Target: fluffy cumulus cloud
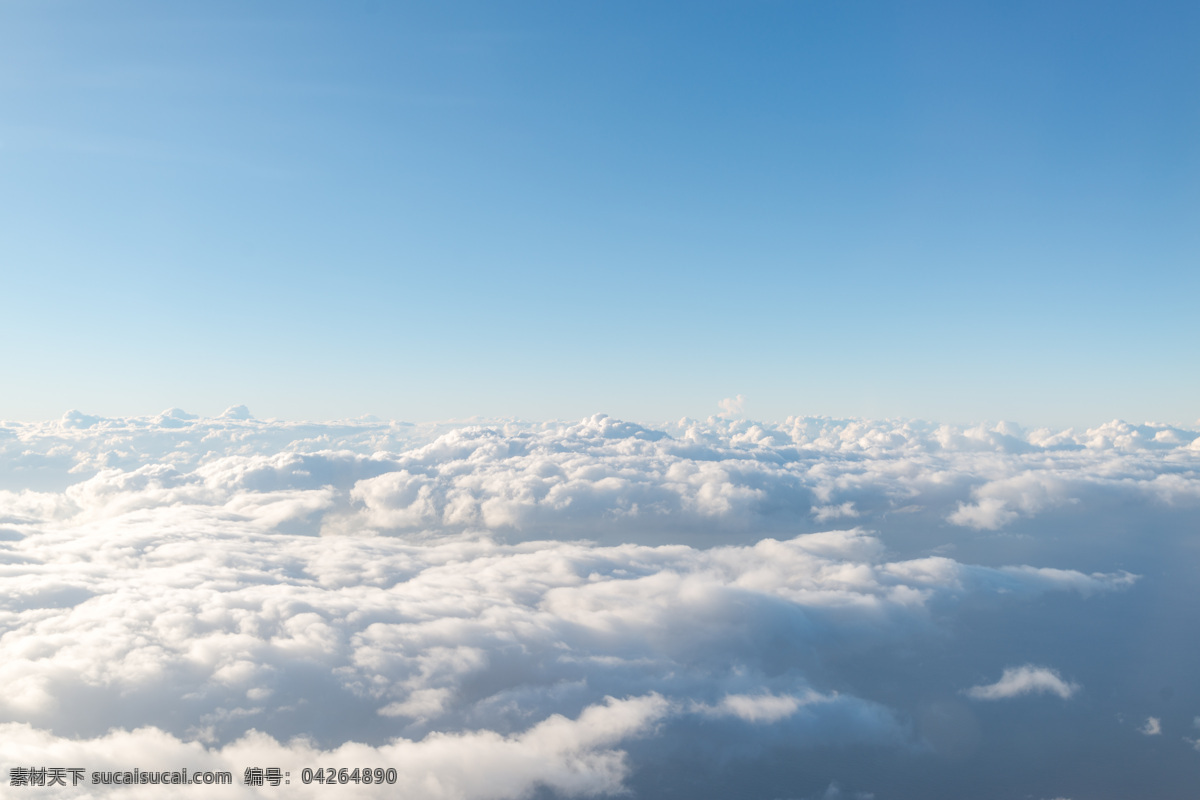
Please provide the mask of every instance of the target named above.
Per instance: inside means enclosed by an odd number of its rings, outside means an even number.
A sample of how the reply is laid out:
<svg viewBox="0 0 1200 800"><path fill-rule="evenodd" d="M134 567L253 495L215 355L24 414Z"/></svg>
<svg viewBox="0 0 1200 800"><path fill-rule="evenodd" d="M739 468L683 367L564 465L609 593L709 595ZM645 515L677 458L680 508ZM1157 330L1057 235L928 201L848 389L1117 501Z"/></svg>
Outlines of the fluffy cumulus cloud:
<svg viewBox="0 0 1200 800"><path fill-rule="evenodd" d="M1005 669L1000 679L994 683L976 686L966 690L966 694L973 698L983 700L997 700L1032 694L1053 694L1065 700L1070 698L1080 689L1079 685L1065 680L1053 669L1031 665L1025 665L1020 667Z"/></svg>
<svg viewBox="0 0 1200 800"><path fill-rule="evenodd" d="M376 747L350 741L325 750L302 738L283 744L270 736L253 731L221 747L205 747L150 727L111 732L92 738L67 739L21 724L0 725L0 735L8 744L6 758L13 763L88 765L74 796L141 798L163 797L162 785L108 783L110 774L188 771L193 779L210 780L205 773L226 774L233 780L217 788L189 786L178 791L210 791L221 797L259 797L270 790L270 782L261 789L246 780L246 764L291 773L286 786L275 784L290 797L320 797L330 791L351 791L350 787L304 784L295 765L353 770L395 769L394 779L362 784L361 773L352 790L355 797L383 798L404 797L451 798L522 797L539 784L567 795L589 796L620 793L628 768L625 754L612 746L642 734L664 713L665 702L656 696L607 701L584 709L574 720L554 715L513 736L485 730L462 733L431 734L418 742L400 738Z"/></svg>
<svg viewBox="0 0 1200 800"><path fill-rule="evenodd" d="M1144 547L1185 548L1180 520L1193 520L1200 494L1198 434L1178 427L1115 423L1086 431L1025 431L1010 425L959 429L926 423L795 418L771 425L741 419L732 400L723 417L645 426L598 416L574 423L468 422L416 426L366 418L319 424L255 420L242 406L210 419L173 409L151 418L105 419L73 411L49 423L0 423L0 713L6 765L87 766L88 772L178 765L235 773L238 785L220 796L258 796L271 790L241 785L244 767L328 765L396 768L397 786L355 788L356 795L450 798L728 794L719 779L737 777L748 796L870 796L950 796L960 788L928 786L924 758L968 759L982 737L1020 728L1021 719L987 718L991 704L963 704L963 687L1002 671L999 681L965 690L968 699L993 700L1040 692L1070 699L1085 682L1091 696L1146 703L1097 652L1115 650L1157 603L1186 615L1174 591ZM1172 685L1173 714L1192 700L1170 668L1192 657L1162 632L1163 657L1141 679ZM893 764L884 783L854 785L863 758ZM75 796L150 797L148 788L98 785ZM796 771L760 769L784 752ZM1062 715L1040 723L1047 731L1074 721Z"/></svg>

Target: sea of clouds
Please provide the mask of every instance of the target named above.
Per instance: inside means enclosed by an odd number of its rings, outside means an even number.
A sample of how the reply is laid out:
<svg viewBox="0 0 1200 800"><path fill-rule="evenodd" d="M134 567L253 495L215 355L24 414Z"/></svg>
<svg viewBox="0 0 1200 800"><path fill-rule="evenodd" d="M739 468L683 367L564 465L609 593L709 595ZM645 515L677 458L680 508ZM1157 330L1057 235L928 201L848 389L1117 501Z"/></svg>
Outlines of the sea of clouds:
<svg viewBox="0 0 1200 800"><path fill-rule="evenodd" d="M327 423L264 422L238 406L213 419L171 410L155 417L114 419L69 412L60 421L0 424L0 753L4 766L230 770L239 786L189 792L224 797L285 796L282 788L240 786L244 768L277 766L292 772L287 797L538 798L619 795L702 798L1185 797L1200 777L1200 602L1200 431L1183 427L1115 422L1089 429L1027 430L1008 423L964 428L922 422L791 418L775 425L726 416L645 426L598 415L575 423L465 422L413 425L368 418ZM394 767L398 786L305 787L297 779L304 766ZM159 797L159 787L82 787L58 791L72 797Z"/></svg>

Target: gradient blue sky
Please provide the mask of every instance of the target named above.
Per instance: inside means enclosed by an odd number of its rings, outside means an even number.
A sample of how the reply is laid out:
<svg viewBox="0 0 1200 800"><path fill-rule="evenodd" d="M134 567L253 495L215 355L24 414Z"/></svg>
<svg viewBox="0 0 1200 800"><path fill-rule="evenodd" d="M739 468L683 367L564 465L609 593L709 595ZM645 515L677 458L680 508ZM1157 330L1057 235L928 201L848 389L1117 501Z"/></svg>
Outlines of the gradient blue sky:
<svg viewBox="0 0 1200 800"><path fill-rule="evenodd" d="M164 3L0 2L0 275L4 289L0 418L50 418L73 406L97 414L146 414L175 404L203 414L244 402L259 416L326 418L370 413L409 420L471 416L574 417L601 411L636 420L708 415L722 397L743 393L752 417L821 414L1085 424L1118 417L1194 424L1200 415L1200 278L1200 6L1194 3L573 2L569 3Z"/></svg>

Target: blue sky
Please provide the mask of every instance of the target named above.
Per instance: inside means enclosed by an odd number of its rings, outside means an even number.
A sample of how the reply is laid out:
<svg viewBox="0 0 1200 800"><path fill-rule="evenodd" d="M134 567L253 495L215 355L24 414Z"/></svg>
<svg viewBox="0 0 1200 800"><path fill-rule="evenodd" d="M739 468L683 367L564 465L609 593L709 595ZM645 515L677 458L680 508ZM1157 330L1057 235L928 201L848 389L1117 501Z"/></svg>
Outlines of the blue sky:
<svg viewBox="0 0 1200 800"><path fill-rule="evenodd" d="M708 415L721 398L744 393L750 415L831 414L1086 425L1115 417L1195 424L1200 383L1196 367L1200 184L1200 9L1189 3L690 3L210 3L179 6L153 3L7 2L0 6L0 274L6 287L2 418L54 418L71 406L100 414L147 413L175 404L203 414L244 402L259 416L326 418L371 413L408 420L471 416L574 417L601 411L636 420Z"/></svg>
<svg viewBox="0 0 1200 800"><path fill-rule="evenodd" d="M1193 797L1200 749L1199 629L1200 391L1200 5L1193 3L545 2L109 2L0 0L0 562L0 738L14 764L72 751L91 769L131 768L134 751L201 768L320 764L397 766L401 784L361 796L487 798L609 796L780 799Z"/></svg>

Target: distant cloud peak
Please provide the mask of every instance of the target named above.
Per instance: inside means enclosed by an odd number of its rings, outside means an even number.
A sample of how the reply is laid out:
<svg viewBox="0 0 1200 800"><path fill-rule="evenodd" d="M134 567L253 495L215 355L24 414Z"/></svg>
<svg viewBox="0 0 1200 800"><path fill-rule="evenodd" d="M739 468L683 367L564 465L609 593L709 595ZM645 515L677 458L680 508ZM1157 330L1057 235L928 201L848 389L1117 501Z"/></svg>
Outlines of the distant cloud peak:
<svg viewBox="0 0 1200 800"><path fill-rule="evenodd" d="M226 409L219 417L225 419L247 420L252 419L252 415L246 405L235 405Z"/></svg>
<svg viewBox="0 0 1200 800"><path fill-rule="evenodd" d="M718 405L721 410L720 416L726 418L735 418L744 415L746 400L745 395L739 394L734 397L726 398L720 401Z"/></svg>

